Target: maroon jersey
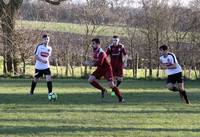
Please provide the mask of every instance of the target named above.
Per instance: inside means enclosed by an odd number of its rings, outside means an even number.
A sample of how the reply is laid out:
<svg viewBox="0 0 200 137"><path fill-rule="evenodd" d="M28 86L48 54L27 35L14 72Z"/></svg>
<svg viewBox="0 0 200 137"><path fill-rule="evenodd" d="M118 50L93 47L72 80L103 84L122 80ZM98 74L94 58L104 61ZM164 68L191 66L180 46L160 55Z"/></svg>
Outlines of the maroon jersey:
<svg viewBox="0 0 200 137"><path fill-rule="evenodd" d="M100 48L96 50L93 50L93 57L95 61L96 61L94 65L100 68L107 68L111 67L110 63L109 63L106 53L102 50L104 49Z"/></svg>
<svg viewBox="0 0 200 137"><path fill-rule="evenodd" d="M92 74L94 76L98 79L100 79L103 75L108 81L112 81L113 79L112 67L111 66L109 62L106 54L103 50L104 49L100 48L97 50L93 50L93 57L96 62L94 65L98 67L97 68Z"/></svg>
<svg viewBox="0 0 200 137"><path fill-rule="evenodd" d="M116 46L112 45L108 46L106 53L109 57L110 55L111 60L111 63L112 67L122 67L123 65L123 55L126 55L126 52L124 46L125 45L119 44Z"/></svg>

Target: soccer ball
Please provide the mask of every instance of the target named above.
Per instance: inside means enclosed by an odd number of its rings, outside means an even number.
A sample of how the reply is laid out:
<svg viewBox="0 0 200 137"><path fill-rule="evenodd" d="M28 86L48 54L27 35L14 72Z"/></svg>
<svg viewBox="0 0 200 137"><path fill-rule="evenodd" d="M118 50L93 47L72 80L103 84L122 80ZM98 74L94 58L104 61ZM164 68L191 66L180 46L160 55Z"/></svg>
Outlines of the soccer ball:
<svg viewBox="0 0 200 137"><path fill-rule="evenodd" d="M57 99L57 94L52 92L48 94L48 100L51 101L56 101Z"/></svg>

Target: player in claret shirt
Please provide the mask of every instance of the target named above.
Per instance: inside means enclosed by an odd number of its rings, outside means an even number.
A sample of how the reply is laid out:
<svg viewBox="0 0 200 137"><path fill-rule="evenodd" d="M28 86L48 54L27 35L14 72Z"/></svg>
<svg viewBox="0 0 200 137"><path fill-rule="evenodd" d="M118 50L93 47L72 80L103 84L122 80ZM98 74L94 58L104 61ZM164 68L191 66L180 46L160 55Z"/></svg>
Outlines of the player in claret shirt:
<svg viewBox="0 0 200 137"><path fill-rule="evenodd" d="M35 74L33 79L32 82L30 93L30 95L33 95L34 91L34 90L39 79L41 77L44 75L46 76L47 85L48 89L48 93L51 93L52 91L52 83L50 67L49 58L51 55L52 49L48 44L50 39L48 35L46 35L46 34L42 36L42 43L36 46L38 47L35 48L34 55L36 60L35 67Z"/></svg>
<svg viewBox="0 0 200 137"><path fill-rule="evenodd" d="M102 96L102 98L104 98L104 94L107 92L105 88L100 85L97 80L98 79L100 79L103 75L108 82L109 86L115 93L118 98L119 103L120 102L124 102L124 100L118 88L114 85L113 78L112 68L109 62L106 54L103 50L100 45L100 39L96 38L94 39L92 39L92 41L91 45L93 49L93 61L89 61L85 62L85 65L94 66L98 67L97 68L90 76L88 80L91 85L100 90L101 90Z"/></svg>
<svg viewBox="0 0 200 137"><path fill-rule="evenodd" d="M168 76L167 81L167 88L172 91L175 91L173 92L179 91L180 97L184 99L187 104L189 104L189 101L187 97L186 92L184 88L184 85L182 75L182 69L177 60L175 54L168 52L168 47L169 46L163 45L159 47L160 53L161 54L160 59L160 64L161 68L165 69ZM176 87L176 82L179 85L177 86Z"/></svg>
<svg viewBox="0 0 200 137"><path fill-rule="evenodd" d="M109 57L110 55L110 60L113 72L114 79L116 87L118 87L121 83L123 80L123 68L127 66L127 54L123 44L120 43L120 40L118 36L113 36L112 40L112 44L107 47L106 53Z"/></svg>

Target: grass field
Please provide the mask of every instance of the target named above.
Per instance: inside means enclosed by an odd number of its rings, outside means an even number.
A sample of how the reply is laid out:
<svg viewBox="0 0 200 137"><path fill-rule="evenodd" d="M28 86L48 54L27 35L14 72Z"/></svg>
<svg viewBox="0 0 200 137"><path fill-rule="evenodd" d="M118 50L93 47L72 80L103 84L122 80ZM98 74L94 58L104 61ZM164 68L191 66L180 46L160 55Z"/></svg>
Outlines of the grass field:
<svg viewBox="0 0 200 137"><path fill-rule="evenodd" d="M21 20L17 20L16 23L16 28L19 29L24 29L41 30L51 31L62 32L67 32L77 34L85 34L86 30L86 28L84 24L65 23L57 22L51 22L33 21ZM114 26L98 25L100 26L96 25L97 29L95 33L92 35L97 36L113 36L113 34L116 34L120 36L127 36L127 32L125 31L126 29L122 27L118 26ZM141 32L141 30L145 31L141 28L136 28L136 33L137 31L138 35L143 35ZM190 33L188 33L185 40L182 41L188 42L190 39ZM89 28L91 32L92 29L92 26L90 24ZM184 34L184 32L179 32L179 34ZM174 39L171 39L171 41L174 41ZM134 27L133 29L135 29Z"/></svg>
<svg viewBox="0 0 200 137"><path fill-rule="evenodd" d="M85 25L83 24L64 23L56 22L49 22L33 21L19 20L17 21L16 22L16 28L19 29L25 29L42 30L53 31L62 32L66 32L78 34L85 34L86 30L85 29ZM117 34L123 36L125 35L124 29L122 27L110 26L97 26L98 28L94 34L95 35L109 36L113 36L113 34ZM89 27L92 31L92 26L90 26Z"/></svg>
<svg viewBox="0 0 200 137"><path fill-rule="evenodd" d="M131 80L126 80L121 86L121 90L127 102L123 104L117 103L117 99L109 94L102 103L99 92L88 84L86 80L74 80L72 79L54 80L54 90L58 95L58 102L49 102L47 98L47 93L46 84L43 80L39 83L34 96L29 96L25 94L29 91L31 80L21 79L0 79L0 113L0 136L5 137L28 137L32 136L37 137L61 137L84 136L88 137L93 136L101 136L126 137L130 136L141 137L185 137L200 136L200 99L200 92L199 94L200 86L199 81L186 81L186 87L188 90L188 95L192 103L191 105L187 105L181 102L177 93L173 93L164 89L165 81L153 81ZM107 83L103 82L104 86Z"/></svg>

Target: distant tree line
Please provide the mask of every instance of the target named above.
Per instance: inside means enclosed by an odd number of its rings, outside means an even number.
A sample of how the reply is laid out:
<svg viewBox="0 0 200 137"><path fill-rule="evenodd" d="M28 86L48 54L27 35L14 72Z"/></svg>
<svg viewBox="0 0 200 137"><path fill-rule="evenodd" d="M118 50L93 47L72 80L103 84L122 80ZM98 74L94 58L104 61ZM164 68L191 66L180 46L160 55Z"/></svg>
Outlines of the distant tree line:
<svg viewBox="0 0 200 137"><path fill-rule="evenodd" d="M24 2L17 11L15 15L15 19L32 20L51 22L64 22L75 23L83 25L85 30L84 34L75 34L59 32L47 32L52 36L51 44L55 51L52 60L52 64L59 66L65 66L67 75L69 69L73 70L74 66L81 66L82 62L88 59L90 55L90 49L89 47L91 38L97 36L103 39L103 48L110 42L111 37L105 36L99 36L98 32L107 28L101 27L107 25L115 27L123 27L122 31L112 35L119 34L122 42L128 50L129 58L129 68L133 70L133 77L137 77L138 72L138 68L148 69L148 77L152 77L153 68L157 70L157 77L160 78L159 57L159 53L158 48L161 44L165 44L169 45L171 51L173 51L177 56L181 65L186 69L191 69L195 71L195 75L197 79L200 78L200 53L199 55L200 47L200 5L198 0L193 0L186 8L178 1L170 5L168 0L139 0L138 6L130 6L135 2L131 0L118 1L120 0L87 0L86 3L79 4L66 1L56 5L48 4L42 1L32 2ZM16 54L12 59L17 59L19 63L23 63L24 65L23 73L25 73L26 64L32 55L30 52L36 43L39 42L39 36L42 30L14 30L12 36L12 42L15 43L11 47L16 50L11 50L9 55ZM2 46L2 50L1 55L5 57L8 48L5 48L5 41ZM87 75L88 66L85 66L82 75ZM25 49L31 49L28 51Z"/></svg>

